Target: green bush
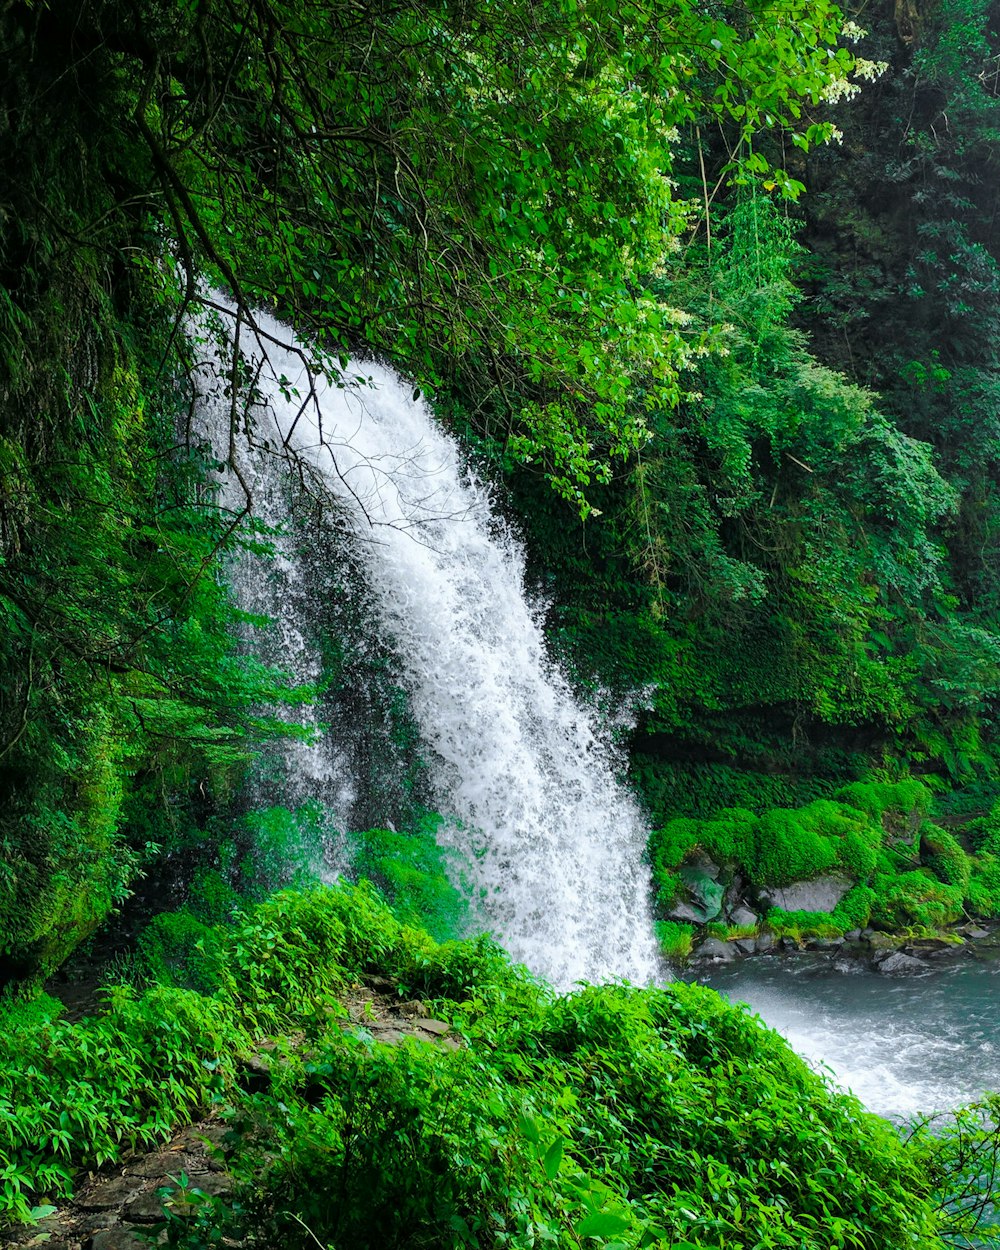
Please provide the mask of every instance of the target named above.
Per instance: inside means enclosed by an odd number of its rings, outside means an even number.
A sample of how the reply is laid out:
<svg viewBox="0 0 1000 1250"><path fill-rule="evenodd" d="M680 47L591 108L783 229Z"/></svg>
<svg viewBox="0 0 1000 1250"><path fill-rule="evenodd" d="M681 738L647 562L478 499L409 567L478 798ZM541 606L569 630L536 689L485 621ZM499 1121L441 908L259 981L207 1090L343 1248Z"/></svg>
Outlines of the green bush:
<svg viewBox="0 0 1000 1250"><path fill-rule="evenodd" d="M849 1231L871 1250L934 1245L934 1218L900 1136L845 1095L833 1095L773 1032L701 987L676 983L663 989L588 988L558 999L520 995L515 1008L454 1007L453 1014L470 1044L452 1055L426 1046L374 1047L362 1038L327 1042L305 1065L285 1069L273 1097L242 1124L254 1178L253 1225L269 1246L305 1246L301 1219L317 1242L366 1250L389 1245L484 1246L756 1246L770 1250L834 1250Z"/></svg>
<svg viewBox="0 0 1000 1250"><path fill-rule="evenodd" d="M658 943L662 954L669 961L682 962L687 959L691 952L693 945L693 926L688 924L669 921L661 921L656 923L655 930Z"/></svg>
<svg viewBox="0 0 1000 1250"><path fill-rule="evenodd" d="M212 932L216 990L210 995L173 987L110 990L105 1015L73 1024L59 1021L55 1004L8 1005L0 1034L1 1207L9 1220L28 1219L42 1197L61 1202L71 1193L74 1173L159 1141L212 1100L229 1103L230 1169L247 1182L234 1204L212 1201L192 1228L170 1225L171 1245L215 1248L252 1238L277 1250L301 1250L318 1242L367 1250L393 1245L474 1247L753 1245L765 1250L843 1250L847 1233L868 1250L944 1250L937 1233L941 1200L930 1195L952 1167L944 1153L921 1139L919 1150L849 1096L834 1091L757 1019L708 990L680 983L644 990L617 984L556 997L486 939L437 945L427 934L401 924L372 888L341 886L278 895ZM435 1014L449 1020L462 1044L452 1050L414 1039L393 1045L378 1042L362 1024L345 1030L334 996L367 971L392 978L401 996L433 996ZM276 1039L270 1086L249 1096L239 1090L239 1056L255 1049L263 1033ZM160 921L159 934L194 934L188 916L178 925ZM284 1033L306 1038L300 1049L281 1040ZM807 918L819 934L829 921Z"/></svg>
<svg viewBox="0 0 1000 1250"><path fill-rule="evenodd" d="M968 890L971 873L971 863L969 857L953 835L949 832L929 822L925 822L921 825L919 846L921 861L944 882L959 887L964 894Z"/></svg>
<svg viewBox="0 0 1000 1250"><path fill-rule="evenodd" d="M196 990L202 993L212 993L218 986L218 970L215 958L218 946L218 936L214 929L185 909L174 913L164 913L154 919L141 934L138 945L141 970L151 981L167 985Z"/></svg>

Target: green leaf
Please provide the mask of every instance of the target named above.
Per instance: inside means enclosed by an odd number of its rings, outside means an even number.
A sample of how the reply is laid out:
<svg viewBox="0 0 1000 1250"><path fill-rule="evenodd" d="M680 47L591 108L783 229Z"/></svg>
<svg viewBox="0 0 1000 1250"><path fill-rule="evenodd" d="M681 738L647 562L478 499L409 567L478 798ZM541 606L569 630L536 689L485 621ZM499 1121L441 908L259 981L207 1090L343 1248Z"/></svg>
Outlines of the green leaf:
<svg viewBox="0 0 1000 1250"><path fill-rule="evenodd" d="M552 1181L558 1173L563 1156L564 1142L563 1138L557 1138L549 1147L544 1157L543 1166L548 1179Z"/></svg>
<svg viewBox="0 0 1000 1250"><path fill-rule="evenodd" d="M587 1217L576 1226L576 1232L579 1237L600 1236L607 1236L622 1232L629 1228L630 1222L627 1218L613 1213L600 1212Z"/></svg>
<svg viewBox="0 0 1000 1250"><path fill-rule="evenodd" d="M519 1126L522 1133L528 1140L534 1144L540 1143L540 1132L536 1121L532 1118L524 1114L519 1116Z"/></svg>

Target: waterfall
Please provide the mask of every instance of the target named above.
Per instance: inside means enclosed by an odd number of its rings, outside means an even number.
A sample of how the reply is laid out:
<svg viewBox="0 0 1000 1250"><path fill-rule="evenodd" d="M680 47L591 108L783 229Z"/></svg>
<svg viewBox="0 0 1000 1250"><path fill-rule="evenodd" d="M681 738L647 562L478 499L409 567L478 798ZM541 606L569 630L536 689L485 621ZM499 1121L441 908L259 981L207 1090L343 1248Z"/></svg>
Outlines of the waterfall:
<svg viewBox="0 0 1000 1250"><path fill-rule="evenodd" d="M285 326L259 316L256 336L244 329L241 349L257 379L253 427L257 443L293 448L299 466L338 501L372 597L376 618L370 626L390 639L424 746L434 801L446 820L438 839L463 853L477 918L517 959L558 986L623 977L643 984L661 975L654 939L644 852L647 832L635 799L617 778L622 763L594 709L581 702L547 651L540 610L525 597L523 549L491 505L490 490L462 460L455 442L437 425L429 408L399 376L376 363L355 363L333 384L307 370L304 353ZM254 458L254 497L280 494L271 478L289 473L287 460L274 454ZM216 421L228 428L228 401L216 400ZM287 619L282 626L294 641L301 633Z"/></svg>

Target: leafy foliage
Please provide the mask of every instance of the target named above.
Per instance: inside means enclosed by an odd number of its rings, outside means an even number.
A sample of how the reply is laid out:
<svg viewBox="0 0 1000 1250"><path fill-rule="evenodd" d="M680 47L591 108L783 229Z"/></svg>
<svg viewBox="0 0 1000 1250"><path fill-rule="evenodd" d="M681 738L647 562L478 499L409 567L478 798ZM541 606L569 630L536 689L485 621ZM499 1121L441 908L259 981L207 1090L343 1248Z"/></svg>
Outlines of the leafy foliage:
<svg viewBox="0 0 1000 1250"><path fill-rule="evenodd" d="M316 1238L358 1246L429 1244L529 1246L544 1237L556 1245L713 1245L736 1238L764 1246L938 1247L940 1222L931 1193L948 1185L955 1163L923 1138L913 1147L849 1096L833 1092L760 1022L707 990L678 983L659 989L586 987L561 998L534 982L485 940L436 946L428 936L402 926L370 890L340 887L279 895L214 933L214 946L201 954L218 987L210 995L182 989L111 990L105 1015L73 1025L56 1020L45 1004L19 1016L19 1039L0 1032L0 1100L7 1217L25 1218L36 1198L68 1194L72 1167L115 1157L123 1145L161 1140L178 1118L213 1098L231 1104L230 1166L249 1181L235 1205L208 1202L193 1234L204 1248L232 1238L289 1250ZM429 995L464 1040L457 1050L416 1042L380 1044L362 1026L342 1030L334 997L368 971L393 978L402 994ZM270 1087L253 1095L239 1092L237 1056L252 1050L261 1035L297 1031L307 1039L299 1050L276 1038ZM190 1245L189 1234L175 1226L173 1244Z"/></svg>

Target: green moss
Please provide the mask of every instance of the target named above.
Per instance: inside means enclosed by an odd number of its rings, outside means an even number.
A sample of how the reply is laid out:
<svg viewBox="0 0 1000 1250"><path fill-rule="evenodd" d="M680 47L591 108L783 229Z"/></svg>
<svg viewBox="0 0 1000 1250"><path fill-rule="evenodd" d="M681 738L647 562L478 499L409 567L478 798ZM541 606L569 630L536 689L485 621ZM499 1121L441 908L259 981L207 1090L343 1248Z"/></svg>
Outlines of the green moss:
<svg viewBox="0 0 1000 1250"><path fill-rule="evenodd" d="M990 853L984 853L973 861L967 896L968 907L973 914L985 919L992 919L1000 917L1000 857Z"/></svg>
<svg viewBox="0 0 1000 1250"><path fill-rule="evenodd" d="M963 911L963 892L961 888L941 882L928 870L916 870L898 874L876 873L872 883L873 895L871 921L877 927L888 930L899 930L915 925L934 930L940 929L959 920Z"/></svg>
<svg viewBox="0 0 1000 1250"><path fill-rule="evenodd" d="M837 905L832 914L832 921L846 933L854 929L863 929L869 925L875 894L867 885L858 884L847 892Z"/></svg>
<svg viewBox="0 0 1000 1250"><path fill-rule="evenodd" d="M836 792L836 798L864 812L875 820L888 820L894 834L902 834L908 825L927 815L930 809L933 797L929 789L916 779L909 778L894 782L855 782L843 787Z"/></svg>
<svg viewBox="0 0 1000 1250"><path fill-rule="evenodd" d="M801 812L777 809L762 816L756 828L756 857L754 862L746 866L754 883L780 886L812 877L833 868L837 862L836 847L807 822L806 809Z"/></svg>
<svg viewBox="0 0 1000 1250"><path fill-rule="evenodd" d="M953 835L940 827L926 821L921 825L919 837L919 849L921 861L943 882L956 886L966 893L969 887L972 865L969 857Z"/></svg>

